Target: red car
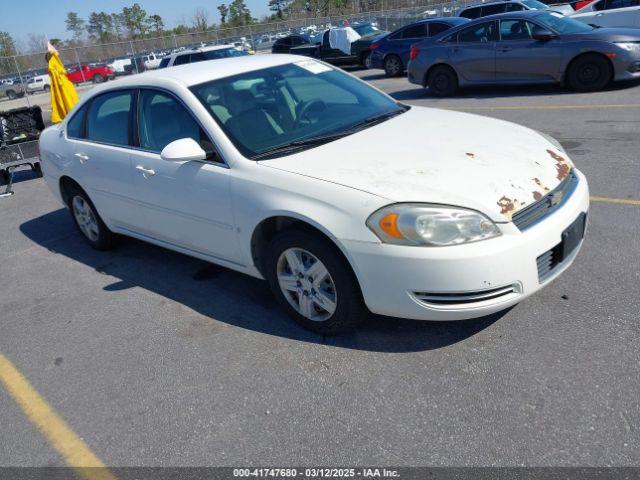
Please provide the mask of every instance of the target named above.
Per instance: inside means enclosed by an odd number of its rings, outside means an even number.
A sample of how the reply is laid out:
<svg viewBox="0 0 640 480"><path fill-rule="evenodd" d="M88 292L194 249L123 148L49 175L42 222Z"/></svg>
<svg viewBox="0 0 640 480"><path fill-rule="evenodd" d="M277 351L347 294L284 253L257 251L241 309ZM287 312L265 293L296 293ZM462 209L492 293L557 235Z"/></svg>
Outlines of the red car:
<svg viewBox="0 0 640 480"><path fill-rule="evenodd" d="M94 83L101 83L109 79L113 79L115 77L115 73L114 69L104 64L85 64L80 67L78 66L74 66L67 69L67 75L69 80L74 83L80 83L86 81L91 81Z"/></svg>

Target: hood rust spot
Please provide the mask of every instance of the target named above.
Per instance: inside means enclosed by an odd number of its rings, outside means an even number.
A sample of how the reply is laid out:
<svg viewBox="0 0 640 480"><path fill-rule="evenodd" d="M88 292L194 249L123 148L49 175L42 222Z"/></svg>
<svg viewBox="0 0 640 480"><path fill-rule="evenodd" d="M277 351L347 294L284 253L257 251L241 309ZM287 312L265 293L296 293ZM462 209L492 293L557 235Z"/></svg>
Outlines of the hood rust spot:
<svg viewBox="0 0 640 480"><path fill-rule="evenodd" d="M514 199L504 196L498 200L497 205L501 208L500 212L506 219L510 221L514 213L521 208L526 205L526 202L521 202L514 198Z"/></svg>
<svg viewBox="0 0 640 480"><path fill-rule="evenodd" d="M556 165L557 174L556 179L560 180L564 179L568 174L571 168L567 160L562 156L551 150L547 149L547 153L557 162Z"/></svg>

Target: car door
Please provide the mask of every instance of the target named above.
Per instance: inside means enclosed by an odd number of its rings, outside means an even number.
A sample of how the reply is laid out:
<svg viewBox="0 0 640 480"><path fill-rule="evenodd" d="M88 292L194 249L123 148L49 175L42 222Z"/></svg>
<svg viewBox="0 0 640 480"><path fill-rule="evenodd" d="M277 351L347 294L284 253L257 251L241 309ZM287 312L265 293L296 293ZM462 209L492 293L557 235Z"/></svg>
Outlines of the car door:
<svg viewBox="0 0 640 480"><path fill-rule="evenodd" d="M230 194L230 171L219 156L213 156L214 148L207 135L186 106L173 95L167 92L153 89L142 89L139 94L138 109L137 149L132 154L135 192L137 201L144 213L145 223L138 233L156 240L201 254L233 262L239 262L240 257L233 218ZM162 149L172 141L188 137L193 138L207 151L212 153L211 161L197 161L179 162L163 160L160 155Z"/></svg>
<svg viewBox="0 0 640 480"><path fill-rule="evenodd" d="M495 80L495 69L496 21L489 21L466 28L460 31L449 44L449 57L458 74L466 81L476 83L491 82Z"/></svg>
<svg viewBox="0 0 640 480"><path fill-rule="evenodd" d="M545 29L535 23L519 19L506 19L500 20L499 37L496 47L496 81L519 82L555 81L559 76L563 51L563 42L558 38L545 41L534 40L532 36L535 32Z"/></svg>
<svg viewBox="0 0 640 480"><path fill-rule="evenodd" d="M133 91L128 89L119 89L95 96L82 111L84 116L80 133L67 132L68 140L73 143L74 154L71 164L71 175L87 192L105 222L111 226L134 225L140 221L139 212L134 208L130 151L132 143L131 132L133 100Z"/></svg>

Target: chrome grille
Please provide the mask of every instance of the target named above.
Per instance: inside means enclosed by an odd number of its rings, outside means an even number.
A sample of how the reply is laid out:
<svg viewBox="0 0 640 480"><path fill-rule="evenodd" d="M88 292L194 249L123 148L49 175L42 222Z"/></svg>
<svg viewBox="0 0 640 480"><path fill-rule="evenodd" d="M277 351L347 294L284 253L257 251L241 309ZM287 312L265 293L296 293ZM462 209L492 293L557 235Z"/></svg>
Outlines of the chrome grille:
<svg viewBox="0 0 640 480"><path fill-rule="evenodd" d="M462 292L413 292L415 297L421 302L430 304L439 305L454 306L494 300L510 295L520 293L520 289L518 285L509 285L485 290Z"/></svg>
<svg viewBox="0 0 640 480"><path fill-rule="evenodd" d="M571 196L577 185L579 179L572 169L558 186L553 190L548 193L538 201L524 208L513 215L512 220L517 227L522 231L530 227L550 214L561 206Z"/></svg>

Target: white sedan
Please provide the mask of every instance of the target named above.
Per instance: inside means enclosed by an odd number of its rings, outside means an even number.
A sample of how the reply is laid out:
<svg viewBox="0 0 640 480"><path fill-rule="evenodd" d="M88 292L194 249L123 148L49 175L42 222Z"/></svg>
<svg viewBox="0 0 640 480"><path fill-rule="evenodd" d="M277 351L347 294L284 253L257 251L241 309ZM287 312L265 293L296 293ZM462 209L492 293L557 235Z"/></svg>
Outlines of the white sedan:
<svg viewBox="0 0 640 480"><path fill-rule="evenodd" d="M115 233L134 237L267 280L280 303L301 324L322 334L350 330L370 312L390 316L427 320L455 320L487 315L512 306L550 282L572 263L582 244L589 202L587 182L554 139L516 124L457 112L403 105L354 76L315 60L286 55L265 55L218 60L212 69L208 61L145 73L95 88L87 94L62 123L48 128L40 138L43 171L51 191L68 207L81 233L95 249L112 247Z"/></svg>

